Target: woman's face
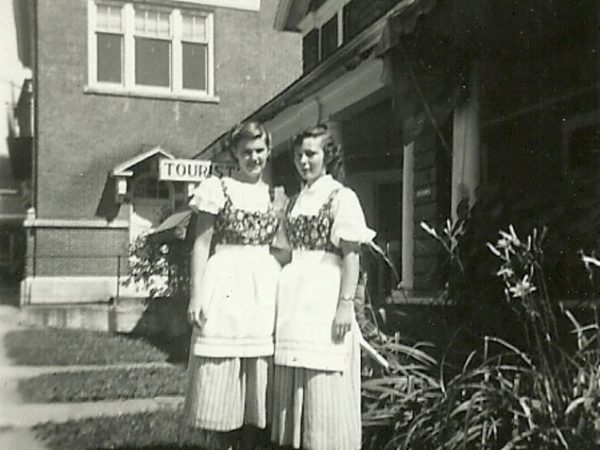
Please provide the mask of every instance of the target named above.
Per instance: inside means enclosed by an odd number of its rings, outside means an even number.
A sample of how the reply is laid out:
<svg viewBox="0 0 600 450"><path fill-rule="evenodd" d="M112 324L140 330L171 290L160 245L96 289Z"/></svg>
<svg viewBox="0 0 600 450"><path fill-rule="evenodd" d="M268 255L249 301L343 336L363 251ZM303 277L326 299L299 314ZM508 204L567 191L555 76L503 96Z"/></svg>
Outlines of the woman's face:
<svg viewBox="0 0 600 450"><path fill-rule="evenodd" d="M255 180L260 177L266 165L270 152L263 136L258 138L248 139L243 139L235 146L234 155L237 160L241 174L251 180Z"/></svg>
<svg viewBox="0 0 600 450"><path fill-rule="evenodd" d="M322 146L322 139L319 137L308 137L303 140L301 144L296 147L294 151L294 161L297 171L305 182L310 185L311 184L326 173L325 160L325 155Z"/></svg>

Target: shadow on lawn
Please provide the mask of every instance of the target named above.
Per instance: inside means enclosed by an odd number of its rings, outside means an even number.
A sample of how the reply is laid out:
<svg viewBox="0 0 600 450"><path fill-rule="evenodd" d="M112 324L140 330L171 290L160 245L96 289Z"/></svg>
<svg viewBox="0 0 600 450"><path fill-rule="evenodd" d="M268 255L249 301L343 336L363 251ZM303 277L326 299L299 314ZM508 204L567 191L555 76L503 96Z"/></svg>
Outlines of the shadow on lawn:
<svg viewBox="0 0 600 450"><path fill-rule="evenodd" d="M155 347L164 352L168 355L167 361L174 364L185 363L187 362L189 354L191 331L187 331L183 334L178 336L171 336L160 334L161 335L141 336L133 336L140 337Z"/></svg>
<svg viewBox="0 0 600 450"><path fill-rule="evenodd" d="M187 302L166 298L155 298L146 300L146 307L132 330L126 335L136 339L141 338L168 355L168 362L177 363L187 362L188 357L191 333L191 329L185 320L185 312L187 308Z"/></svg>

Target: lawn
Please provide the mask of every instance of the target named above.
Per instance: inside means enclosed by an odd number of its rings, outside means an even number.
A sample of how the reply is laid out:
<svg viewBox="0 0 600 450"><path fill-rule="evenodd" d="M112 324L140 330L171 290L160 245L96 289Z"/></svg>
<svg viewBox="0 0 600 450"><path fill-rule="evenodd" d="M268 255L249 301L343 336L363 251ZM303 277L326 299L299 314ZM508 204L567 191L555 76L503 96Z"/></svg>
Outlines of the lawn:
<svg viewBox="0 0 600 450"><path fill-rule="evenodd" d="M185 368L180 365L168 367L124 369L110 369L42 375L20 380L18 385L19 391L25 401L38 403L61 402L73 402L107 400L135 398L148 398L158 396L183 395L185 385Z"/></svg>
<svg viewBox="0 0 600 450"><path fill-rule="evenodd" d="M100 365L111 364L166 361L168 354L142 338L136 338L95 331L41 328L12 331L5 338L5 343L9 357L13 359L16 364L25 365L79 365L96 364Z"/></svg>
<svg viewBox="0 0 600 450"><path fill-rule="evenodd" d="M182 420L181 410L176 411L163 411L108 417L95 418L58 424L49 423L35 426L34 430L37 436L43 440L50 450L76 449L81 450L103 450L107 449L120 450L202 450L198 443L203 442L197 433L186 433L182 440L178 439L180 433Z"/></svg>

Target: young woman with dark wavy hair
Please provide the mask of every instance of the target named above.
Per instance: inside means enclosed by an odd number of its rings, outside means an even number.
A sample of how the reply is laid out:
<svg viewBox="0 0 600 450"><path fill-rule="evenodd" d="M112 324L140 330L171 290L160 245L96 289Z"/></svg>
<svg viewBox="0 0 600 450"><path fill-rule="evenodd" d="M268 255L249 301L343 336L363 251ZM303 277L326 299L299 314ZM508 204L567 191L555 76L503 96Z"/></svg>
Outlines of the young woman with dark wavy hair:
<svg viewBox="0 0 600 450"><path fill-rule="evenodd" d="M294 142L294 164L303 182L301 192L289 201L284 220L286 235L292 250L292 260L281 272L277 300L273 394L274 399L272 433L272 439L277 445L308 450L359 450L361 446L359 330L354 315L354 299L359 273L359 245L373 240L374 232L367 227L360 203L355 193L341 182L343 175L343 154L325 125L319 125L300 134Z"/></svg>

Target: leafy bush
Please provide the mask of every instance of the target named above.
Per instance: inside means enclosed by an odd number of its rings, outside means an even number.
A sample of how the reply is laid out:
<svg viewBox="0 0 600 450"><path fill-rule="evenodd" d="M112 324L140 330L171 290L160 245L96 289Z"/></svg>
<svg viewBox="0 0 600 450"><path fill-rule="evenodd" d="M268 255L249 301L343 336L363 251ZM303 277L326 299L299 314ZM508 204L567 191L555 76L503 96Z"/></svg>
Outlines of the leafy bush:
<svg viewBox="0 0 600 450"><path fill-rule="evenodd" d="M129 247L129 275L126 283L140 286L147 290L150 298L163 297L174 297L185 296L188 291L189 275L189 255L185 241L173 240L168 243L158 242L149 238L148 234L141 234Z"/></svg>
<svg viewBox="0 0 600 450"><path fill-rule="evenodd" d="M543 269L543 246L545 231L535 231L525 239L520 239L512 226L496 242L487 246L498 262L496 272L504 287L504 301L515 313L525 338L520 347L497 337L486 337L481 350L473 351L458 370L444 361L435 362L418 348L390 346L391 370L364 382L363 389L365 424L376 427L386 435L386 442L367 441L366 448L409 449L589 449L600 447L600 350L598 319L583 327L571 311L563 310L558 303L551 300ZM600 266L600 262L594 257L583 255L584 266L591 271ZM431 228L427 230L438 240L446 240L454 228L451 223L441 235ZM566 315L574 331L566 334L558 320ZM389 342L383 341L379 347L384 351ZM455 251L455 247L447 244L446 248Z"/></svg>

